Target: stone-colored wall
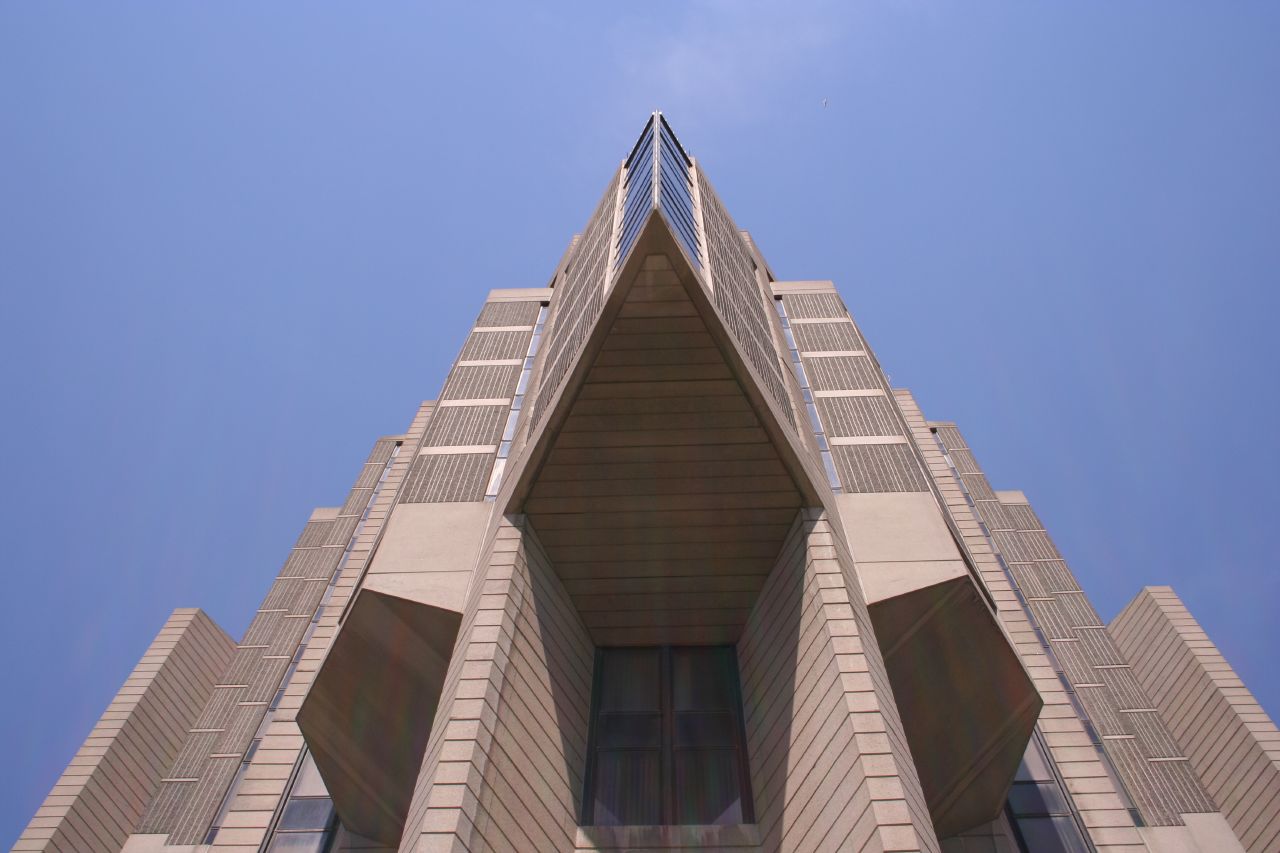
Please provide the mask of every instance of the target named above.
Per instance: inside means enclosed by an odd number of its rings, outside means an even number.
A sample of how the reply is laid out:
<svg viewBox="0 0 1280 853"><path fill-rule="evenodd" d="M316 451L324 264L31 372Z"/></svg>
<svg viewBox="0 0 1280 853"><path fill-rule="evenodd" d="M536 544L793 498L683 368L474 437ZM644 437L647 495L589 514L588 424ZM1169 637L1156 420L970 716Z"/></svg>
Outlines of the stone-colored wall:
<svg viewBox="0 0 1280 853"><path fill-rule="evenodd" d="M1109 630L1208 790L1214 796L1236 835L1250 853L1280 850L1280 732L1172 589L1166 586L1146 587L1112 622Z"/></svg>
<svg viewBox="0 0 1280 853"><path fill-rule="evenodd" d="M938 850L938 845L860 589L852 573L852 560L822 511L806 510L801 513L738 643L755 808L762 850Z"/></svg>
<svg viewBox="0 0 1280 853"><path fill-rule="evenodd" d="M401 851L470 850L572 850L575 845L585 758L594 646L531 530L522 530L523 518L499 520L486 563L473 584L401 843Z"/></svg>
<svg viewBox="0 0 1280 853"><path fill-rule="evenodd" d="M57 851L61 853L116 853L135 826L218 678L231 658L235 643L199 609L180 609L173 612L12 849L16 851Z"/></svg>
<svg viewBox="0 0 1280 853"><path fill-rule="evenodd" d="M1044 703L1037 725L1094 846L1103 853L1140 853L1147 850L1099 750L1095 747L1048 654L1047 646L1036 630L1011 581L1002 566L957 474L953 471L931 429L935 428L948 449L968 449L963 438L953 424L927 422L909 391L895 389L894 396L967 551L997 607L998 618L1031 675ZM982 473L966 476L976 498L994 501L995 497ZM966 837L964 850L981 844ZM948 839L948 849L957 846Z"/></svg>
<svg viewBox="0 0 1280 853"><path fill-rule="evenodd" d="M313 616L315 626L298 656L298 667L283 686L283 694L276 709L263 722L260 743L236 789L228 791L225 785L220 794L230 794L226 817L213 842L212 850L245 853L259 850L281 804L305 744L294 717L324 657L371 558L409 470L413 452L421 442L434 407L428 403L422 405L406 433L399 440L403 449L391 460L382 449L383 440L377 443L356 486L371 489L363 494L366 502L372 497L365 523L340 562L340 570L327 597L319 604ZM373 477L368 466L388 467L384 482L375 497L371 491L379 478Z"/></svg>

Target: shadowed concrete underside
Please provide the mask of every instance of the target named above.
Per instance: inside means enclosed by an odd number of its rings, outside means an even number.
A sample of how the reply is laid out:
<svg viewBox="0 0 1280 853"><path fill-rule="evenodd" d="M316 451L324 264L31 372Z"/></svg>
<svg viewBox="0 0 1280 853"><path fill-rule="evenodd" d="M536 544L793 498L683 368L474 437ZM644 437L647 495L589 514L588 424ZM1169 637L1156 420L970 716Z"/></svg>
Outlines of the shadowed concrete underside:
<svg viewBox="0 0 1280 853"><path fill-rule="evenodd" d="M634 259L616 285L599 328L597 345L583 356L581 384L567 390L553 419L556 423L522 506L597 645L735 643L804 498L772 434L783 428L744 389L744 373L719 318L660 217L655 215L636 243Z"/></svg>
<svg viewBox="0 0 1280 853"><path fill-rule="evenodd" d="M344 824L350 830L389 845L398 844L459 626L460 613L364 589L355 601L296 718Z"/></svg>

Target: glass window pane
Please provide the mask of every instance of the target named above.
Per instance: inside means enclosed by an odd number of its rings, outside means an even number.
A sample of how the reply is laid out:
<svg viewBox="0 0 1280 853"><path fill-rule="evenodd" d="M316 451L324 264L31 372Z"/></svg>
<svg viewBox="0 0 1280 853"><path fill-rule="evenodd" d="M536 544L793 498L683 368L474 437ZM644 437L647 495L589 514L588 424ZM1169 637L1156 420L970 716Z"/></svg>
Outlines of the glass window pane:
<svg viewBox="0 0 1280 853"><path fill-rule="evenodd" d="M1049 781L1055 779L1047 758L1044 754L1037 738L1033 736L1029 743L1015 778L1019 781Z"/></svg>
<svg viewBox="0 0 1280 853"><path fill-rule="evenodd" d="M609 713L600 715L597 730L598 747L602 749L619 748L650 748L657 749L661 747L661 714L625 714Z"/></svg>
<svg viewBox="0 0 1280 853"><path fill-rule="evenodd" d="M327 798L315 798L313 799L293 799L287 803L281 816L278 828L282 830L322 830L326 828L332 815L332 801Z"/></svg>
<svg viewBox="0 0 1280 853"><path fill-rule="evenodd" d="M1013 784L1009 794L1008 802L1016 815L1070 815L1069 807L1056 782L1020 783Z"/></svg>
<svg viewBox="0 0 1280 853"><path fill-rule="evenodd" d="M659 752L655 750L598 751L595 780L594 823L598 825L655 825L661 823L659 772Z"/></svg>
<svg viewBox="0 0 1280 853"><path fill-rule="evenodd" d="M660 711L660 650L653 648L620 648L603 650L600 706L601 711Z"/></svg>
<svg viewBox="0 0 1280 853"><path fill-rule="evenodd" d="M711 710L732 709L735 702L734 689L735 665L731 647L691 647L672 649L672 671L674 707L676 711L691 710Z"/></svg>
<svg viewBox="0 0 1280 853"><path fill-rule="evenodd" d="M1088 850L1073 819L1069 817L1050 817L1046 818L1024 818L1017 821L1018 827L1027 849L1036 853L1088 853Z"/></svg>
<svg viewBox="0 0 1280 853"><path fill-rule="evenodd" d="M281 853L285 851L289 853L323 853L328 839L328 833L320 832L309 832L305 833L278 833L273 839L268 849L268 853Z"/></svg>
<svg viewBox="0 0 1280 853"><path fill-rule="evenodd" d="M704 751L680 751L675 755L677 821L683 824L737 824L743 821L736 755L733 750L708 750Z"/></svg>
<svg viewBox="0 0 1280 853"><path fill-rule="evenodd" d="M722 747L736 747L736 730L734 714L727 712L682 713L676 714L675 735L675 748Z"/></svg>
<svg viewBox="0 0 1280 853"><path fill-rule="evenodd" d="M329 793L316 767L312 754L308 752L300 768L291 793L295 797L328 797Z"/></svg>

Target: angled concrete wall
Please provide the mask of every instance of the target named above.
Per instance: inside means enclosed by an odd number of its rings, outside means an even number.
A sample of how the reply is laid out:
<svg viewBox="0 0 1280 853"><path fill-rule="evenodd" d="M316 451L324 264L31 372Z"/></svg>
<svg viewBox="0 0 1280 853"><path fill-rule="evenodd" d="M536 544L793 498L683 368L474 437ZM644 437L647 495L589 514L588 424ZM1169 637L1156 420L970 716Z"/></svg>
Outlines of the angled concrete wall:
<svg viewBox="0 0 1280 853"><path fill-rule="evenodd" d="M768 851L872 850L937 851L938 844L866 607L847 551L821 510L802 510L738 644L759 848Z"/></svg>
<svg viewBox="0 0 1280 853"><path fill-rule="evenodd" d="M594 649L583 625L531 531L521 529L525 520L515 517L498 521L487 557L469 593L461 627L401 841L400 851L479 850L572 850L576 847L587 733Z"/></svg>
<svg viewBox="0 0 1280 853"><path fill-rule="evenodd" d="M217 680L231 658L236 644L199 609L180 609L173 612L12 849L16 851L57 851L63 853L112 853L120 849L138 821Z"/></svg>
<svg viewBox="0 0 1280 853"><path fill-rule="evenodd" d="M1170 586L1145 587L1110 624L1111 633L1208 790L1214 796L1236 835L1250 853L1280 850L1280 732Z"/></svg>

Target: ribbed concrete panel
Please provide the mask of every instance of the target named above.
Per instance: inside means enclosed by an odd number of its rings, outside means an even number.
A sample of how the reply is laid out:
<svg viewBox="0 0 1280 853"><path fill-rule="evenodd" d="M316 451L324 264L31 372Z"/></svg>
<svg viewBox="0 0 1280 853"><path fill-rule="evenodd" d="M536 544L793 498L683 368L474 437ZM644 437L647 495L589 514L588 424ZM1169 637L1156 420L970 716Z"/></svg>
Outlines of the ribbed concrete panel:
<svg viewBox="0 0 1280 853"><path fill-rule="evenodd" d="M1156 826L1181 826L1181 814L1213 812L1217 809L1188 766L1175 740L1153 711L1153 703L1128 668L1128 664L1085 595L1073 591L1080 588L1035 513L1015 495L998 500L1005 511L1002 515L985 516L989 501L977 500L977 508L1002 554L1025 575L1037 575L1044 564L1046 596L1029 604L1050 636L1049 641L1063 659L1076 661L1075 672L1067 672L1104 745L1147 823ZM1001 523L1014 525L1006 531L991 527Z"/></svg>
<svg viewBox="0 0 1280 853"><path fill-rule="evenodd" d="M185 742L139 826L141 833L168 835L171 843L195 844L203 839L234 772L270 699L324 589L324 583L302 584L287 574L303 552L343 551L340 546L324 546L336 516L331 512L314 514L303 530L291 554L217 684L211 698L192 725L193 733ZM238 708L248 708L252 724L234 725ZM275 684L257 676L274 673ZM284 654L284 662L273 656ZM282 606L267 606L270 601Z"/></svg>
<svg viewBox="0 0 1280 853"><path fill-rule="evenodd" d="M511 407L504 405L476 405L472 406L453 406L440 408L435 414L429 427L424 445L430 447L452 447L496 444L500 438ZM526 338L524 345L529 345Z"/></svg>
<svg viewBox="0 0 1280 853"><path fill-rule="evenodd" d="M580 239L573 245L566 272L559 277L548 323L544 360L539 388L531 414L532 426L539 423L582 348L603 307L609 256L614 237L620 173L616 174L599 202Z"/></svg>
<svg viewBox="0 0 1280 853"><path fill-rule="evenodd" d="M58 851L62 853L111 853L119 850L137 822L218 677L231 658L235 643L199 609L181 609L174 611L15 844L15 851Z"/></svg>
<svg viewBox="0 0 1280 853"><path fill-rule="evenodd" d="M1145 587L1111 623L1110 632L1188 758L1245 848L1252 853L1280 850L1280 732L1170 586Z"/></svg>
<svg viewBox="0 0 1280 853"><path fill-rule="evenodd" d="M402 501L406 503L452 502L481 501L484 497L495 454L486 452L420 456L414 461L402 493Z"/></svg>
<svg viewBox="0 0 1280 853"><path fill-rule="evenodd" d="M527 299L513 298L522 291L500 291L502 298L488 303L448 376L440 400L450 404L437 407L429 423L422 448L442 448L439 452L410 456L411 468L399 498L406 503L468 502L483 501L493 470L497 452L521 375L521 363L529 349L534 323L541 307L541 290Z"/></svg>
<svg viewBox="0 0 1280 853"><path fill-rule="evenodd" d="M982 475L956 475L948 459L951 451L967 449L963 437L953 424L927 422L910 393L898 388L893 393L943 503L983 583L996 604L1001 623L1028 670L1045 704L1037 725L1075 809L1095 848L1108 853L1147 853L1147 848L1128 812L1116 780L1105 764L1103 755L1092 743L1082 720L1056 672L1048 647L993 549L986 532L961 481L962 476L995 498ZM961 847L956 838L943 841L947 850L966 849L990 850L985 839L976 840L966 833ZM937 439L942 439L948 453L944 453Z"/></svg>
<svg viewBox="0 0 1280 853"><path fill-rule="evenodd" d="M440 398L442 400L460 400L509 398L515 390L520 371L519 365L480 365L474 366L462 365L455 366L450 373Z"/></svg>
<svg viewBox="0 0 1280 853"><path fill-rule="evenodd" d="M797 323L792 327L798 350L802 352L823 351L858 351L866 348L853 323L846 321L815 323ZM808 294L798 294L789 298L803 300L813 297ZM797 319L803 318L805 314L797 314Z"/></svg>
<svg viewBox="0 0 1280 853"><path fill-rule="evenodd" d="M865 445L840 445L831 447L831 451L842 486L846 492L870 493L885 492L923 492L929 489L928 482L918 463L911 446L906 444L869 444Z"/></svg>
<svg viewBox="0 0 1280 853"><path fill-rule="evenodd" d="M798 294L788 297L788 314L797 319L809 319L820 318L827 319L838 318L843 319L849 316L847 311L838 294L832 293L814 293Z"/></svg>
<svg viewBox="0 0 1280 853"><path fill-rule="evenodd" d="M410 467L410 461L421 445L436 407L429 401L421 405L404 435L376 442L367 462L378 466L377 487L358 528L348 527L343 543L351 545L324 577L331 587L319 607L304 646L297 651L297 668L282 686L278 707L262 720L261 741L238 784L230 792L222 825L210 848L219 853L258 853L288 791L289 781L300 758L304 741L294 718L374 552ZM375 843L341 831L331 851L373 851L385 849ZM335 518L328 543L343 529L343 518ZM362 472L361 483L368 485Z"/></svg>
<svg viewBox="0 0 1280 853"><path fill-rule="evenodd" d="M477 328L469 337L460 355L460 361L481 360L523 359L528 347L529 332L522 330L498 331L487 331Z"/></svg>
<svg viewBox="0 0 1280 853"><path fill-rule="evenodd" d="M875 365L868 356L833 356L831 357L811 357L805 359L805 366L808 371L812 388L817 392L851 390L877 390L883 388L883 382ZM788 306L795 297L788 297L785 301Z"/></svg>
<svg viewBox="0 0 1280 853"><path fill-rule="evenodd" d="M586 748L594 647L531 529L518 517L500 520L483 573L472 588L400 847L401 851L465 850L574 850Z"/></svg>
<svg viewBox="0 0 1280 853"><path fill-rule="evenodd" d="M170 844L197 844L204 840L234 776L289 667L351 539L355 524L365 511L375 490L365 486L364 470L373 465L385 465L397 442L386 438L377 442L342 508L314 511L210 696L191 726L191 730L139 824L139 833L167 836Z"/></svg>
<svg viewBox="0 0 1280 853"><path fill-rule="evenodd" d="M1213 802L1184 761L1180 761L1176 744L1156 715L1150 712L1153 704L1127 669L1127 665L1036 516L1019 492L994 492L959 431L950 425L936 425L948 457L970 497L983 539L989 539L1021 586L1041 593L1027 599L1026 612L1047 643L1091 724L1098 743L1088 748L1102 747L1146 824L1154 826L1181 826L1183 814L1216 812ZM1088 815L1086 821L1097 843L1096 825ZM1058 761L1053 739L1049 741L1052 753Z"/></svg>
<svg viewBox="0 0 1280 853"><path fill-rule="evenodd" d="M929 492L931 484L913 445L902 440L906 430L904 420L889 392L888 383L839 296L829 283L781 283L773 284L773 295L780 297L811 389L823 433L831 445L830 456L844 493Z"/></svg>
<svg viewBox="0 0 1280 853"><path fill-rule="evenodd" d="M904 433L893 409L894 404L887 396L872 396L834 397L818 398L816 402L827 437L899 436ZM796 329L804 328L798 325Z"/></svg>
<svg viewBox="0 0 1280 853"><path fill-rule="evenodd" d="M475 325L481 327L532 326L536 320L540 306L537 301L491 301L484 306Z"/></svg>
<svg viewBox="0 0 1280 853"><path fill-rule="evenodd" d="M821 511L804 510L797 518L738 645L752 781L761 851L939 850L861 590L852 573L852 560Z"/></svg>
<svg viewBox="0 0 1280 853"><path fill-rule="evenodd" d="M774 337L770 330L772 321L766 309L765 296L751 250L707 179L699 169L698 182L705 233L705 248L716 310L751 365L761 386L776 404L778 410L794 429L795 422Z"/></svg>

